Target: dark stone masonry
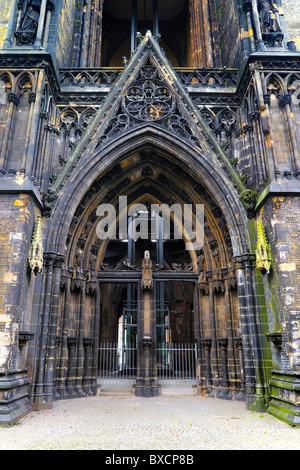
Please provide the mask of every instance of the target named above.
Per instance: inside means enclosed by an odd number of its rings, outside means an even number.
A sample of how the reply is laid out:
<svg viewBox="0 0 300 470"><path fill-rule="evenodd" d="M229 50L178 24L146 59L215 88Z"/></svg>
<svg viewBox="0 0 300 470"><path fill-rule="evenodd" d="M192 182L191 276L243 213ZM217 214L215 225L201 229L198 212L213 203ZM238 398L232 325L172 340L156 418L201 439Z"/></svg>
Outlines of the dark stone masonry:
<svg viewBox="0 0 300 470"><path fill-rule="evenodd" d="M93 396L105 388L129 387L136 396L148 398L158 396L167 382L176 388L186 382L196 389L197 395L244 401L246 409L269 413L293 426L300 426L300 198L300 33L298 1L176 0L171 2L128 0L73 1L69 0L0 0L0 229L0 425L10 425L32 410L51 409L54 400ZM203 224L198 228L195 209L204 208Z"/></svg>

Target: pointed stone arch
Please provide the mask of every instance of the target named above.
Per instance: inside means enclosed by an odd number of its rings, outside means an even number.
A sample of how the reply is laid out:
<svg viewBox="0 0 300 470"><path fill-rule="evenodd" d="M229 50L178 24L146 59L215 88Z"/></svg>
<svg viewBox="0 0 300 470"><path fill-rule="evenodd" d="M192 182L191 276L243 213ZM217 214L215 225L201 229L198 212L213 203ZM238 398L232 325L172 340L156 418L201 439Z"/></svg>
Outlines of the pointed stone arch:
<svg viewBox="0 0 300 470"><path fill-rule="evenodd" d="M197 288L194 300L203 295L223 295L224 275L228 286L237 287L239 303L240 331L244 348L246 385L246 401L250 405L262 395L256 396L256 388L260 386L263 376L260 353L257 342L258 335L256 315L257 309L252 248L254 236L242 198L245 187L220 147L211 130L206 124L171 68L151 33L147 34L87 129L59 176L44 198L44 203L50 202L47 208L48 221L45 236L45 253L46 263L44 276L45 284L40 286L39 296L52 295L44 303L42 312L44 328L48 332L46 349L41 346L37 375L42 374L45 366L49 372L48 383L51 383L56 358L54 348L57 322L61 321L62 309L69 313L70 292L74 292L81 322L83 326L85 308L94 309L92 322L95 326L99 318L99 312L96 305L99 299L96 270L105 259L99 255L99 244L95 243L96 208L100 202L112 203L126 190L132 197L132 202L148 196L160 202L167 202L173 197L182 204L203 201L208 212L204 253L206 269L210 268L211 274L209 278L198 278L199 272L195 272L196 256L202 257L201 253L193 254L193 274ZM167 107L161 115L152 114L152 107L145 107L145 103L157 109L157 103ZM129 112L124 101L124 96L130 96L137 105ZM218 346L215 336L213 340L214 364L218 363ZM53 382L46 394L46 400L52 401ZM231 246L230 270L225 247ZM234 276L229 275L231 267L235 272ZM79 359L82 360L82 349L79 349ZM196 301L196 316L200 309ZM79 336L85 334L79 327Z"/></svg>
<svg viewBox="0 0 300 470"><path fill-rule="evenodd" d="M204 297L209 294L209 288L216 296L224 294L224 274L229 289L237 287L238 291L241 330L244 348L248 403L255 401L255 388L261 377L259 351L256 343L257 337L255 314L256 308L254 275L252 270L254 255L251 254L251 231L245 209L233 184L222 171L222 167L196 150L193 145L168 132L162 133L157 126L148 123L142 125L138 131L134 130L111 141L101 148L101 155L91 154L82 160L62 186L48 221L46 238L45 257L53 256L54 261L46 265L44 276L47 285L46 289L53 294L53 301L44 305L50 322L58 322L59 312L67 300L60 307L60 302L62 280L66 278L71 285L72 295L87 295L88 299L98 295L96 273L104 259L94 236L96 223L95 210L99 202L115 202L122 190L131 188L133 201L147 199L147 192L159 202L168 202L174 193L182 204L190 200L205 203L208 210L204 255L206 268L211 270L211 278L199 278L199 295ZM55 357L50 349L49 356L44 358L49 368L54 367ZM193 273L198 259L203 255L199 252L192 255ZM230 263L225 254L226 246L231 246L232 256ZM153 180L157 171L162 171L165 180ZM213 359L216 364L218 345L214 340L213 350L215 355ZM54 342L54 330L49 329L48 341ZM139 192L146 180L151 182L149 188ZM140 181L132 179L135 170L139 172ZM91 259L94 264L96 256L97 261L91 278ZM88 237L81 237L86 230ZM88 222L94 232L88 230ZM66 248L70 242L71 252ZM187 183L180 187L180 181ZM174 189L168 190L174 182ZM145 151L150 153L145 159ZM95 298L87 302L97 302ZM129 169L132 163L134 170ZM39 351L44 356L44 350ZM80 250L76 253L78 245Z"/></svg>
<svg viewBox="0 0 300 470"><path fill-rule="evenodd" d="M216 165L206 156L201 158L198 150L197 154L194 147L167 132L163 134L158 127L150 125L143 125L137 132L133 130L120 138L113 140L101 150L101 157L92 154L84 161L82 160L77 168L66 182L59 194L50 222L49 236L59 236L56 230L51 230L51 225L60 226L59 233L63 230L62 241L48 239L49 245L47 249L61 252L67 230L72 218L68 213L68 209L72 213L95 180L105 171L105 172L119 161L126 158L137 149L153 148L161 154L168 154L171 159L176 160L196 175L196 179L205 183L217 199L218 203L222 209L229 224L232 228L232 237L238 236L239 231L241 246L234 248L235 255L239 255L243 252L249 252L250 246L248 233L248 219L243 205L231 181L224 175L221 165ZM68 223L56 218L58 214L62 215ZM238 225L244 226L242 230L237 229Z"/></svg>

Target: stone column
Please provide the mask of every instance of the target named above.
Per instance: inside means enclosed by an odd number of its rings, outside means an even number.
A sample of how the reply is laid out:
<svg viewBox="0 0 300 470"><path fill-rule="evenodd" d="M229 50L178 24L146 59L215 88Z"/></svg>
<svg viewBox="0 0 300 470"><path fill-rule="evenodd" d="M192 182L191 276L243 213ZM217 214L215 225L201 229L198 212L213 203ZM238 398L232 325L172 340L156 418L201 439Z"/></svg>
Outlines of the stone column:
<svg viewBox="0 0 300 470"><path fill-rule="evenodd" d="M56 399L60 399L59 388L58 376L57 375L59 362L57 358L60 352L62 340L62 336L57 336L55 342L55 357L53 375L53 398Z"/></svg>
<svg viewBox="0 0 300 470"><path fill-rule="evenodd" d="M7 29L6 39L5 39L3 44L2 47L3 50L9 49L13 44L13 29L18 0L13 0L11 4L11 7L9 21Z"/></svg>
<svg viewBox="0 0 300 470"><path fill-rule="evenodd" d="M18 96L14 93L10 93L8 97L9 106L8 107L6 126L3 138L1 151L0 158L0 167L4 168L6 167L8 148L9 148L9 144L14 114L16 109L20 102Z"/></svg>
<svg viewBox="0 0 300 470"><path fill-rule="evenodd" d="M265 45L262 38L262 34L258 11L257 0L251 0L252 4L252 11L254 22L254 26L256 34L257 44L257 50L260 51L265 51L266 49Z"/></svg>
<svg viewBox="0 0 300 470"><path fill-rule="evenodd" d="M237 395L236 394L235 400L245 400L245 381L244 360L243 349L242 338L240 337L235 337L237 338L233 338L235 344L238 351L239 362L240 368L240 390Z"/></svg>
<svg viewBox="0 0 300 470"><path fill-rule="evenodd" d="M47 50L49 34L51 17L52 15L52 11L54 11L55 7L54 2L50 0L48 0L47 5L46 16L44 32L43 43L43 48Z"/></svg>
<svg viewBox="0 0 300 470"><path fill-rule="evenodd" d="M251 52L256 52L256 48L254 36L253 32L252 17L251 19L252 4L250 0L244 0L243 7L243 9L246 15L248 31L250 44L250 48Z"/></svg>
<svg viewBox="0 0 300 470"><path fill-rule="evenodd" d="M203 388L202 395L206 395L210 396L212 389L211 365L211 349L212 343L211 339L203 339L202 338L201 343L204 349L205 356L204 358L205 378L203 382Z"/></svg>
<svg viewBox="0 0 300 470"><path fill-rule="evenodd" d="M77 345L78 341L78 337L68 337L67 340L67 344L69 356L68 369L67 373L66 390L68 394L69 398L76 397L78 396L74 390L75 384L74 369L75 349Z"/></svg>
<svg viewBox="0 0 300 470"><path fill-rule="evenodd" d="M34 44L34 49L38 49L42 48L43 36L45 24L46 11L47 5L47 1L49 0L42 0L40 11L38 28L35 41Z"/></svg>
<svg viewBox="0 0 300 470"><path fill-rule="evenodd" d="M154 376L154 370L153 363L155 360L154 354L156 354L156 350L153 346L156 327L156 314L155 303L153 300L153 290L152 263L149 251L146 251L143 262L143 270L141 286L142 290L141 310L140 314L139 323L140 334L137 337L141 339L138 345L138 364L137 379L135 391L137 396L149 397L158 395L157 377Z"/></svg>
<svg viewBox="0 0 300 470"><path fill-rule="evenodd" d="M288 131L290 139L289 143L290 145L292 166L294 175L296 178L300 179L300 159L298 145L296 137L296 132L294 121L292 117L293 115L293 110L291 104L292 100L291 99L291 94L287 93L281 97L279 101L279 106L285 113L287 124Z"/></svg>
<svg viewBox="0 0 300 470"><path fill-rule="evenodd" d="M229 390L229 377L228 373L227 354L228 342L228 338L218 338L217 340L219 347L221 351L222 369L221 386L221 392L218 393L217 396L219 398L231 399L232 398L231 394Z"/></svg>
<svg viewBox="0 0 300 470"><path fill-rule="evenodd" d="M211 396L215 396L215 390L219 384L219 380L218 357L217 352L216 329L215 304L215 294L214 290L213 283L212 271L207 271L206 274L208 282L209 294L209 308L210 312L211 332L211 342L212 340L211 349L211 367L212 383L212 387Z"/></svg>
<svg viewBox="0 0 300 470"><path fill-rule="evenodd" d="M234 258L236 269L241 327L243 344L245 371L245 395L248 408L259 411L265 411L265 403L262 382L263 382L262 371L262 360L260 347L258 343L258 327L256 315L256 307L254 291L253 291L255 283L254 274L254 265L255 255L251 253L246 253L242 255Z"/></svg>
<svg viewBox="0 0 300 470"><path fill-rule="evenodd" d="M84 366L83 379L82 388L84 392L88 395L91 395L91 380L89 372L90 352L94 342L93 338L83 338L84 356Z"/></svg>
<svg viewBox="0 0 300 470"><path fill-rule="evenodd" d="M47 356L45 362L45 374L44 399L48 406L52 406L53 396L53 385L55 372L57 348L57 327L59 310L60 288L62 265L64 259L63 255L52 253L53 265L53 279L51 293L51 301L49 311L48 339L47 348Z"/></svg>

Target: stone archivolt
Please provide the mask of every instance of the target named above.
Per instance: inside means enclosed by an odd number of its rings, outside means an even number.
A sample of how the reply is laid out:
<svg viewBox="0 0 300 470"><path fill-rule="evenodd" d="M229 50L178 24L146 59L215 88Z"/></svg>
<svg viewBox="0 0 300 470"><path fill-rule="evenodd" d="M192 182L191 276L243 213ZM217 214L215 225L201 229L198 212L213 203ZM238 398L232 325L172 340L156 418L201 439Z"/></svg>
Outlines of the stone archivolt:
<svg viewBox="0 0 300 470"><path fill-rule="evenodd" d="M59 2L28 0L12 3L12 14L0 59L0 220L5 269L1 270L1 304L0 343L0 389L0 422L11 421L31 409L50 408L53 400L97 394L99 343L116 341L120 318L130 319L131 335L137 335L138 372L137 389L145 396L157 387L158 358L153 327L156 294L160 297L160 319L175 343L197 343L197 376L198 394L245 400L249 409L266 410L294 425L299 425L299 353L297 294L299 186L299 107L300 59L293 42L287 39L281 6L269 1L243 1L239 15L222 0L218 9L213 8L214 1L188 1L192 35L189 66L172 67L167 57L171 50L179 64L184 64L185 49L180 28L165 55L159 35L148 32L135 39L131 57L120 67L100 66L113 58L117 36L107 45L105 15L109 0L86 1L86 8L62 10ZM153 204L203 204L205 209L204 248L188 252L178 240L165 240L157 249L152 241L136 241L131 252L124 240L99 240L97 236L97 207L102 203L117 205L119 196L126 194L129 206L138 203L148 208ZM66 68L60 52L66 51L72 67ZM70 52L66 37L74 37L74 50ZM222 47L237 37L235 48ZM57 22L63 19L67 16L63 32ZM164 244L164 256L159 259L160 247ZM171 220L173 231L177 221L175 214Z"/></svg>

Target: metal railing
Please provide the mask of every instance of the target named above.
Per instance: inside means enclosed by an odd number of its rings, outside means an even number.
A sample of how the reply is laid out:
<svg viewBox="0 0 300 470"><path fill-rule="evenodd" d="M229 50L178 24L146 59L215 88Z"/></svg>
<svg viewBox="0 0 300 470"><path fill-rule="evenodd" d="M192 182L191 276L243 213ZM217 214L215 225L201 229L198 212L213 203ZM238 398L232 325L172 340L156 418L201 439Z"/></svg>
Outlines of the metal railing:
<svg viewBox="0 0 300 470"><path fill-rule="evenodd" d="M98 368L98 377L104 379L131 379L136 377L136 370L137 350L135 345L133 344L120 347L117 342L102 342L99 347Z"/></svg>
<svg viewBox="0 0 300 470"><path fill-rule="evenodd" d="M157 350L157 356L158 360L157 369L158 377L162 380L196 380L197 376L196 372L197 356L197 348L195 343L171 343L167 344L160 344Z"/></svg>
<svg viewBox="0 0 300 470"><path fill-rule="evenodd" d="M197 377L196 371L197 359L197 348L195 343L166 343L158 345L157 352L157 370L158 378L162 380L175 380L194 381ZM98 377L105 380L114 379L132 379L136 378L137 368L137 349L135 344L132 344L120 347L117 342L102 342L99 347L98 370Z"/></svg>

